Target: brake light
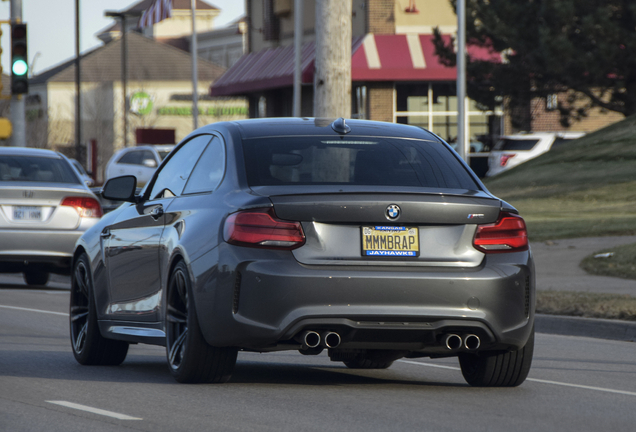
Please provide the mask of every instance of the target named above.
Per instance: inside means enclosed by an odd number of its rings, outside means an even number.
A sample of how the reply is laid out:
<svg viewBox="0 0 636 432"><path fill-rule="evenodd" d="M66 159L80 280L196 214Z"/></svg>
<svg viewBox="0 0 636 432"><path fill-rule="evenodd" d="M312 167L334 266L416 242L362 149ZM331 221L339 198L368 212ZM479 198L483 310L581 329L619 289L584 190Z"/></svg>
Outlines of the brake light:
<svg viewBox="0 0 636 432"><path fill-rule="evenodd" d="M502 167L506 166L507 163L509 159L510 159L517 155L515 154L502 154L500 157L500 166Z"/></svg>
<svg viewBox="0 0 636 432"><path fill-rule="evenodd" d="M302 246L305 242L305 237L300 222L286 221L277 218L273 209L260 209L243 211L230 215L225 222L224 233L224 238L226 242L237 245L245 246L291 250Z"/></svg>
<svg viewBox="0 0 636 432"><path fill-rule="evenodd" d="M496 223L490 224L478 225L473 242L474 247L482 252L489 253L515 252L528 250L528 243L526 226L522 217L513 213L501 212L499 219Z"/></svg>
<svg viewBox="0 0 636 432"><path fill-rule="evenodd" d="M78 212L80 217L95 218L101 218L103 214L102 209L100 203L96 199L89 197L67 197L62 200L61 206L65 206L74 207Z"/></svg>

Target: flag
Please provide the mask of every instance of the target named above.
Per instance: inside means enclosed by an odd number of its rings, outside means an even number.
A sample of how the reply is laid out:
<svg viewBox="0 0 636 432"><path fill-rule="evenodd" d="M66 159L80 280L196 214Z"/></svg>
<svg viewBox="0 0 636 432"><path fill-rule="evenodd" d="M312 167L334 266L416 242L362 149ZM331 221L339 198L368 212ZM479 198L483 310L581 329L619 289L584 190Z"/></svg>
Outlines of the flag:
<svg viewBox="0 0 636 432"><path fill-rule="evenodd" d="M144 28L156 24L161 21L170 17L171 17L172 7L172 0L155 0L148 9L144 11L139 21L139 28Z"/></svg>

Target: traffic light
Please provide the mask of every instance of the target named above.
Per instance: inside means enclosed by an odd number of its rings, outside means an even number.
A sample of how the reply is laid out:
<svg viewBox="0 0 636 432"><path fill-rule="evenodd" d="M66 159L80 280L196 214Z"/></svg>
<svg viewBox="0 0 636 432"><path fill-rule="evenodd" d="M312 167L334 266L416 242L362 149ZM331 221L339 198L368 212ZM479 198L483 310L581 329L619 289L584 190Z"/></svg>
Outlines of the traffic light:
<svg viewBox="0 0 636 432"><path fill-rule="evenodd" d="M11 24L11 94L23 94L28 92L28 73L27 50L27 24Z"/></svg>

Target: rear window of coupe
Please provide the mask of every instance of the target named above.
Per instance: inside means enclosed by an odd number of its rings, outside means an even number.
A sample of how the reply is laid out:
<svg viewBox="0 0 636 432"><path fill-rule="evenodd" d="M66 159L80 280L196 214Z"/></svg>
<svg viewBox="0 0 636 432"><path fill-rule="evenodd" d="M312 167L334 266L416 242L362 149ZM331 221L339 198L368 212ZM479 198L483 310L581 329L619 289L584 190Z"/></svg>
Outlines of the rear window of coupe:
<svg viewBox="0 0 636 432"><path fill-rule="evenodd" d="M445 145L439 142L409 139L364 137L313 137L302 137L251 138L243 141L243 150L248 183L251 187L278 185L319 185L342 184L356 185L421 187L478 190L480 189L468 172Z"/></svg>
<svg viewBox="0 0 636 432"><path fill-rule="evenodd" d="M76 184L81 183L71 167L65 160L56 158L29 156L12 156L4 155L0 157L0 181L20 181L54 183L65 183Z"/></svg>

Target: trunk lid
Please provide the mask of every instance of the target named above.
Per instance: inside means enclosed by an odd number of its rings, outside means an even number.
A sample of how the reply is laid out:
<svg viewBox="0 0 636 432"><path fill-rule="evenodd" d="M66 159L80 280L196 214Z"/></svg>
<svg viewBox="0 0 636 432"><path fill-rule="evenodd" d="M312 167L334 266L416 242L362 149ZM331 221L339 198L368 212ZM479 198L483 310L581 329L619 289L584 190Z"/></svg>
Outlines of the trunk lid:
<svg viewBox="0 0 636 432"><path fill-rule="evenodd" d="M78 228L80 221L80 217L76 209L72 207L59 205L65 197L95 197L80 185L61 184L53 188L31 182L13 182L9 184L0 185L0 229L8 229L33 230L49 229L72 230Z"/></svg>
<svg viewBox="0 0 636 432"><path fill-rule="evenodd" d="M464 194L419 193L353 193L325 193L270 196L276 215L281 219L301 222L306 236L306 245L291 251L299 262L307 265L416 266L475 267L482 262L484 254L473 247L473 239L477 224L494 223L499 216L501 202L485 193L475 191ZM389 237L395 237L395 248L388 246L390 255L368 255L368 250L387 249L387 244L382 245L382 238L386 241ZM407 230L418 240L415 248L403 238L408 236ZM405 256L399 254L415 252L418 256ZM374 238L378 243L373 245Z"/></svg>

